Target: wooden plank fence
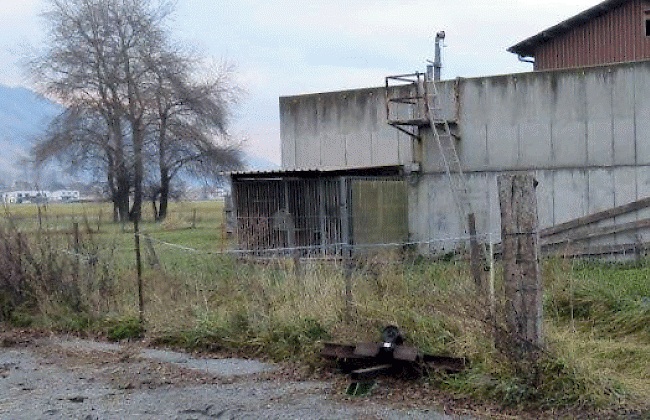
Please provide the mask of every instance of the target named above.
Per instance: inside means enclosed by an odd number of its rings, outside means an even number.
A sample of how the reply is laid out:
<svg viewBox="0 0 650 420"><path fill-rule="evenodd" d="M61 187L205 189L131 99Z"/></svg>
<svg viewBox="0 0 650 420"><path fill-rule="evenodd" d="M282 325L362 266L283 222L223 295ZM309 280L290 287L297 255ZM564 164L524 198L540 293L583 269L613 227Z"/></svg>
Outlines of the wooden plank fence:
<svg viewBox="0 0 650 420"><path fill-rule="evenodd" d="M631 214L650 207L650 196L636 201L581 217L550 227L540 230L539 234L542 251L547 254L561 252L567 256L595 256L611 254L642 254L650 247L650 243L642 242L640 232L650 228L650 217L634 221L604 226L598 224L602 222L623 215ZM636 233L638 240L632 243L590 244L589 242L595 239L631 232Z"/></svg>

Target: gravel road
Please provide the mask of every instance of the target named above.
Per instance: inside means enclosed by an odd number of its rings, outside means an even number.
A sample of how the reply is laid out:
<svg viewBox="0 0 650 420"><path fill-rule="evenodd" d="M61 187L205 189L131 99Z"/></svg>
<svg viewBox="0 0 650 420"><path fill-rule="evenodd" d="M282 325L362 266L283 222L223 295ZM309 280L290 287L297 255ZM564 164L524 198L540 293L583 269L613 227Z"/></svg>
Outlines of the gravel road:
<svg viewBox="0 0 650 420"><path fill-rule="evenodd" d="M73 339L39 338L24 342L4 341L0 353L0 419L69 419L92 420L127 419L225 419L394 419L471 420L471 417L447 415L431 409L402 409L370 399L347 399L327 381L302 381L284 377L279 366L241 359L200 358L182 353L149 349L136 345L120 345Z"/></svg>

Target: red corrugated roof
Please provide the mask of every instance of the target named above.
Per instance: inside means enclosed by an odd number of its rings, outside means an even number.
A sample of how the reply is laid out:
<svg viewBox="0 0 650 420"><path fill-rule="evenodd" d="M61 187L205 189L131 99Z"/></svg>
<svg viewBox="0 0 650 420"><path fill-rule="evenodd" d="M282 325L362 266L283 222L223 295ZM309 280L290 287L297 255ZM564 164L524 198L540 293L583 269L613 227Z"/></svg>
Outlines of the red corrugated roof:
<svg viewBox="0 0 650 420"><path fill-rule="evenodd" d="M631 0L606 0L556 25L544 30L537 34L522 41L506 50L524 57L532 57L537 47L542 44L577 27L594 18L600 16L621 5Z"/></svg>

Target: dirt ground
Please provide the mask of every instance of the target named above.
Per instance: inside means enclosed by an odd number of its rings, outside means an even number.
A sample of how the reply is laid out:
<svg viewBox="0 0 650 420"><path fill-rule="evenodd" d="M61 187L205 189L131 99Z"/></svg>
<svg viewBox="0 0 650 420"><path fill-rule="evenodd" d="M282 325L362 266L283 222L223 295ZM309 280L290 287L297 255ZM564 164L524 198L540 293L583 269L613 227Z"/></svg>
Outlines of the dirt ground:
<svg viewBox="0 0 650 420"><path fill-rule="evenodd" d="M343 392L347 381L333 374L307 375L297 366L270 364L240 359L193 356L178 352L149 349L145 343L115 344L61 337L14 333L0 337L0 419L69 419L92 420L117 419L177 419L182 420L225 419L398 419L471 420L479 417L450 411L443 403L433 401L430 407L421 395L400 396L392 387L402 385L380 380L372 395L362 398L347 397Z"/></svg>

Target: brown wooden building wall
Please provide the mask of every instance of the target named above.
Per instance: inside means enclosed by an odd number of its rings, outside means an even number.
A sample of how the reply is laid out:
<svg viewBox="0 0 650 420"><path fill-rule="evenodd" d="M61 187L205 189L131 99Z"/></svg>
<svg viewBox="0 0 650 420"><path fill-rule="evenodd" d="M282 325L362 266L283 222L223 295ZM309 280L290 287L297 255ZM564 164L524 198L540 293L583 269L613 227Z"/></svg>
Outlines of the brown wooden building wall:
<svg viewBox="0 0 650 420"><path fill-rule="evenodd" d="M567 31L537 46L534 53L535 63L535 70L544 70L588 66L650 59L650 36L646 36L646 20L650 18L650 1L644 0L630 0L609 11Z"/></svg>

